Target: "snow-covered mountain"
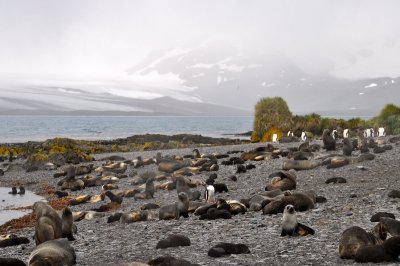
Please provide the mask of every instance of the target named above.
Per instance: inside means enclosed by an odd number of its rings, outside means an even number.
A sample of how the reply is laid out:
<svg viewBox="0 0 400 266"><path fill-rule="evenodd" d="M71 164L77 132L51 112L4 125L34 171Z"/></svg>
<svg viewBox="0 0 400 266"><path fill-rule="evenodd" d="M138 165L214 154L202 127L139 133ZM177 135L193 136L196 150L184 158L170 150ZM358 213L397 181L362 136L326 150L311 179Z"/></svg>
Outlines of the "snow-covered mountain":
<svg viewBox="0 0 400 266"><path fill-rule="evenodd" d="M83 80L26 78L18 83L0 80L0 114L116 114L149 115L251 115L255 104L261 97L280 96L286 100L293 113L300 114L315 112L325 115L338 116L374 116L388 103L400 104L400 78L391 78L387 77L370 79L350 80L336 78L329 75L313 75L305 72L287 58L279 56L272 56L260 51L248 51L239 49L221 42L210 42L190 48L175 48L170 50L156 51L150 54L141 62L117 76Z"/></svg>
<svg viewBox="0 0 400 266"><path fill-rule="evenodd" d="M228 116L249 115L249 112L238 109L220 106L212 104L185 101L181 101L170 97L159 97L152 99L136 99L128 97L119 96L111 93L103 92L96 92L72 88L54 87L44 87L17 88L8 89L6 88L0 88L0 115L20 114L23 115L158 115L211 116L224 115Z"/></svg>
<svg viewBox="0 0 400 266"><path fill-rule="evenodd" d="M206 102L252 110L259 97L280 96L287 101L291 110L295 113L304 113L317 112L324 115L357 116L370 116L375 115L388 103L400 104L400 78L382 78L355 80L350 80L335 78L328 75L310 75L303 71L288 59L255 51L242 51L220 43L213 43L192 49L177 49L155 52L149 55L143 62L128 70L129 76L144 78L152 76L168 76L180 81L181 86L189 89L186 93Z"/></svg>

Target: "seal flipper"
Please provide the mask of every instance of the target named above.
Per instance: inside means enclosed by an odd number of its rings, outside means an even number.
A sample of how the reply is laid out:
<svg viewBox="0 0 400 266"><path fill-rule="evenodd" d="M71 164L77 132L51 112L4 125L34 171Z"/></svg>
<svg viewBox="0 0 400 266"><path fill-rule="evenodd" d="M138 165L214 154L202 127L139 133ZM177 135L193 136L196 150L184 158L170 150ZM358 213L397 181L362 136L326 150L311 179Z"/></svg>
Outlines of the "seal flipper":
<svg viewBox="0 0 400 266"><path fill-rule="evenodd" d="M295 230L298 236L305 236L311 234L311 235L315 234L315 230L303 224L299 223L298 223L296 227L296 230Z"/></svg>

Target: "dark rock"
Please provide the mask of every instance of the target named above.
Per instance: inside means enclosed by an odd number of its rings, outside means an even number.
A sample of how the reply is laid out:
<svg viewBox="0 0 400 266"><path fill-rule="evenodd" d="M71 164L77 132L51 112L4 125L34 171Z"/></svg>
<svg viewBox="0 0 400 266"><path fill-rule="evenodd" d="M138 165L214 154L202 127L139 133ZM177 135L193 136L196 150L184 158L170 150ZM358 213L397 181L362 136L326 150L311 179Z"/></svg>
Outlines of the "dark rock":
<svg viewBox="0 0 400 266"><path fill-rule="evenodd" d="M123 214L124 213L116 213L108 217L107 222L108 223L112 223L120 220L120 219Z"/></svg>
<svg viewBox="0 0 400 266"><path fill-rule="evenodd" d="M169 256L162 256L164 257L159 257L148 262L149 265L154 266L198 266L198 264L193 264L186 260L182 259L177 259L173 257Z"/></svg>
<svg viewBox="0 0 400 266"><path fill-rule="evenodd" d="M236 182L237 181L237 177L234 175L232 175L227 178L230 180Z"/></svg>
<svg viewBox="0 0 400 266"><path fill-rule="evenodd" d="M14 258L0 258L0 265L5 266L26 266L26 264L22 261L18 259Z"/></svg>

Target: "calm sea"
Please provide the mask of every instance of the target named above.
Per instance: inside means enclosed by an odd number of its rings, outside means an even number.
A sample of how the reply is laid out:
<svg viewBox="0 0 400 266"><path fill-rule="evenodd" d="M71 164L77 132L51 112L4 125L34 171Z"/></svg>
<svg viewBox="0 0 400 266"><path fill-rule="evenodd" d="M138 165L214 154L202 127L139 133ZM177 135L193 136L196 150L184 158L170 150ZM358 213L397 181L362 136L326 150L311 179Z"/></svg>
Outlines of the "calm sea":
<svg viewBox="0 0 400 266"><path fill-rule="evenodd" d="M125 137L138 134L153 134L157 133L170 135L182 133L197 134L214 137L234 137L233 134L238 133L243 133L252 130L253 117L172 117L156 116L152 117L124 116L90 116L86 117L68 116L0 116L0 143L11 143L31 141L40 141L56 137L64 137L89 140L102 139L113 139Z"/></svg>

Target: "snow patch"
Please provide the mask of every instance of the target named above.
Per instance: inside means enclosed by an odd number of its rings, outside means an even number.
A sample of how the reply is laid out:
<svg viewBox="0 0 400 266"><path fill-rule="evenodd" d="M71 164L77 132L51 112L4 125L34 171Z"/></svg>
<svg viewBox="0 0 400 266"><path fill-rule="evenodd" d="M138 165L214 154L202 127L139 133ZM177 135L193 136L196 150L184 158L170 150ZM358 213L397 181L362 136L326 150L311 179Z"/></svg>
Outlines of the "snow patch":
<svg viewBox="0 0 400 266"><path fill-rule="evenodd" d="M379 86L375 83L372 83L368 85L363 88L369 88Z"/></svg>
<svg viewBox="0 0 400 266"><path fill-rule="evenodd" d="M395 80L391 80L391 83L394 84L395 82Z"/></svg>
<svg viewBox="0 0 400 266"><path fill-rule="evenodd" d="M82 93L78 91L69 90L61 88L58 88L58 91L65 93L78 94Z"/></svg>
<svg viewBox="0 0 400 266"><path fill-rule="evenodd" d="M364 92L360 92L359 95L364 95L365 93Z"/></svg>

